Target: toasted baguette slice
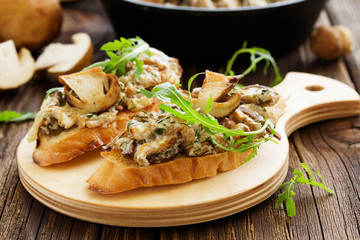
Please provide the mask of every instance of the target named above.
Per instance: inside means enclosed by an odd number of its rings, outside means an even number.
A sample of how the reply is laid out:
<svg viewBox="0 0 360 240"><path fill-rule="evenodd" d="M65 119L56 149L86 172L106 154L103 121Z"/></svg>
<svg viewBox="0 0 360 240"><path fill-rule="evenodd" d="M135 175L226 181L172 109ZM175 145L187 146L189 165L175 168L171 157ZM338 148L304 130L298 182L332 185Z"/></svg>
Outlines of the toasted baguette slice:
<svg viewBox="0 0 360 240"><path fill-rule="evenodd" d="M39 133L38 135L37 144L33 154L33 158L36 163L41 166L48 166L53 164L65 162L70 160L77 156L81 155L88 151L95 149L110 142L118 135L125 131L127 122L131 119L133 115L138 112L124 110L120 112L115 120L106 127L87 128L87 127L81 129L78 127L68 129L56 134L47 135ZM144 109L146 111L150 111L157 110L158 101L155 104Z"/></svg>
<svg viewBox="0 0 360 240"><path fill-rule="evenodd" d="M142 187L150 187L154 186L176 184L189 182L195 179L200 179L217 175L220 172L228 171L234 169L247 159L252 150L241 153L230 152L226 152L213 155L209 155L197 157L180 156L173 160L164 163L152 165L145 167L140 167L136 162L124 157L119 150L110 150L112 151L100 153L106 159L98 169L92 175L87 181L90 185L88 189L105 194L113 194Z"/></svg>

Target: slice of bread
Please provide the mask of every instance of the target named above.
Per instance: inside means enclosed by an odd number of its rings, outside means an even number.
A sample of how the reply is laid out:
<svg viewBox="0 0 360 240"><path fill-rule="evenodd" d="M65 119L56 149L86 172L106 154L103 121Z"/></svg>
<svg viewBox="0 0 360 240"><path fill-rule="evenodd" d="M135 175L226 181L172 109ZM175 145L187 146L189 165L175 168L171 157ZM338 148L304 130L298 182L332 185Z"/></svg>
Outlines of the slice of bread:
<svg viewBox="0 0 360 240"><path fill-rule="evenodd" d="M94 128L83 128L75 127L62 131L59 133L53 133L49 135L38 133L37 145L33 154L33 158L36 163L41 166L48 166L53 164L65 162L70 160L77 156L81 155L88 151L95 149L110 142L118 135L125 131L127 122L138 112L123 110L118 114L117 118L106 127L102 126ZM157 101L143 110L150 111L158 110L157 105L161 102Z"/></svg>
<svg viewBox="0 0 360 240"><path fill-rule="evenodd" d="M119 150L113 150L101 153L105 160L102 164L92 175L87 181L89 184L89 189L98 192L105 194L113 194L141 187L150 187L154 186L176 184L189 182L195 179L200 179L217 175L220 172L228 171L234 169L246 160L252 151L252 149L242 153L228 152L198 157L181 156L167 162L158 164L151 165L147 167L141 167L134 161L123 156Z"/></svg>

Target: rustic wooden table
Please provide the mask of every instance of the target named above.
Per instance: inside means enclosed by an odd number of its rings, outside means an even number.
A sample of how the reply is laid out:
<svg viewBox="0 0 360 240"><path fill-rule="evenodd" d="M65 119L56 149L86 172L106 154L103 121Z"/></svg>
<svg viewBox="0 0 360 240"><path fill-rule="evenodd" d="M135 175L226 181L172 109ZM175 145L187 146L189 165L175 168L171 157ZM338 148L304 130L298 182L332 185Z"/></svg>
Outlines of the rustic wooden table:
<svg viewBox="0 0 360 240"><path fill-rule="evenodd" d="M328 186L335 191L335 195L328 195L325 191L304 185L296 186L295 191L296 217L288 218L283 207L277 209L273 206L278 198L274 195L260 204L237 214L209 222L186 226L161 228L130 228L101 225L75 219L58 213L44 206L27 193L19 180L16 159L16 148L33 122L0 125L0 207L0 239L171 239L360 239L360 126L359 116L347 118L324 121L301 128L290 136L290 164L287 180L291 179L293 168L299 168L302 162L321 172ZM360 2L356 0L341 1L330 0L316 24L334 25L341 24L349 27L355 36L355 48L353 53L330 62L319 61L310 51L308 41L295 51L276 59L283 76L290 71L295 71L319 74L342 81L360 91ZM83 31L89 33L93 40L96 53L94 61L102 60L105 55L98 50L103 43L113 40L115 35L98 1L84 0L63 4L64 14L64 22L62 32L57 41L68 41L72 33ZM58 86L58 82L47 76L36 76L26 85L15 90L0 93L0 110L37 111L47 89ZM185 78L210 66L197 66L184 62ZM255 75L249 78L262 79L262 74Z"/></svg>

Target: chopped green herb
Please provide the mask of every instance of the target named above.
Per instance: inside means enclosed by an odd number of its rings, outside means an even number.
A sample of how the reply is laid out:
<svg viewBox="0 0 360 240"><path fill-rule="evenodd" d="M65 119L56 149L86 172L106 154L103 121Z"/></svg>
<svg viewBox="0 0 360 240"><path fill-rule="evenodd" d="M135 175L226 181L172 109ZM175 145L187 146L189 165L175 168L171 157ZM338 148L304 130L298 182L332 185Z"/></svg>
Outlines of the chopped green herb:
<svg viewBox="0 0 360 240"><path fill-rule="evenodd" d="M35 119L36 115L36 113L26 112L19 113L14 111L0 111L0 122L6 122L4 123L15 122L20 122L24 121L31 120Z"/></svg>
<svg viewBox="0 0 360 240"><path fill-rule="evenodd" d="M170 116L168 116L164 118L159 120L158 123L160 123L170 118Z"/></svg>
<svg viewBox="0 0 360 240"><path fill-rule="evenodd" d="M146 119L149 117L147 116L141 116L137 114L136 114L133 116L141 119Z"/></svg>
<svg viewBox="0 0 360 240"><path fill-rule="evenodd" d="M307 184L313 186L317 186L327 191L331 194L333 194L333 191L326 186L324 181L320 173L317 170L316 173L322 182L318 182L314 180L309 168L305 163L301 163L300 165L302 166L307 173L310 179L306 178L304 174L300 171L296 169L294 169L294 173L293 171L294 177L288 182L283 183L280 187L278 191L281 191L283 189L282 193L278 195L278 199L275 206L277 208L285 201L286 208L287 214L290 218L291 217L295 216L296 211L295 206L295 204L293 200L293 196L295 195L294 189L294 185L297 183Z"/></svg>
<svg viewBox="0 0 360 240"><path fill-rule="evenodd" d="M226 69L224 73L226 75L235 75L233 70L232 69L234 63L238 56L245 53L250 54L250 59L251 63L250 66L240 75L244 76L251 72L256 70L256 67L259 62L263 60L265 61L264 74L267 74L267 70L270 65L271 64L274 70L275 75L275 79L274 80L271 84L271 86L274 86L281 82L282 80L279 70L275 61L271 54L268 50L261 48L257 47L247 48L247 43L245 42L242 47L242 48L236 51L230 59L227 64Z"/></svg>
<svg viewBox="0 0 360 240"><path fill-rule="evenodd" d="M86 117L88 118L90 118L96 115L93 114L87 114Z"/></svg>
<svg viewBox="0 0 360 240"><path fill-rule="evenodd" d="M269 90L267 89L262 89L261 91L261 95L266 95L264 94L268 93Z"/></svg>
<svg viewBox="0 0 360 240"><path fill-rule="evenodd" d="M192 142L187 144L183 147L185 148L194 144L194 142Z"/></svg>
<svg viewBox="0 0 360 240"><path fill-rule="evenodd" d="M145 51L151 57L151 52L149 51L150 45L139 37L126 39L121 37L120 40L115 40L114 42L110 42L102 46L101 50L107 51L106 52L109 57L111 59L93 64L83 70L87 70L96 67L102 67L104 73L108 73L124 75L125 73L126 63L130 62L134 63L137 67L135 71L135 79L143 72L143 61L139 60L139 55Z"/></svg>
<svg viewBox="0 0 360 240"><path fill-rule="evenodd" d="M141 109L142 112L146 114L148 114L148 112L144 111L146 110Z"/></svg>
<svg viewBox="0 0 360 240"><path fill-rule="evenodd" d="M129 131L130 126L136 121L132 119L133 120L128 121L126 127L127 131Z"/></svg>
<svg viewBox="0 0 360 240"><path fill-rule="evenodd" d="M166 128L158 128L154 131L158 134L161 135L164 133L165 129Z"/></svg>
<svg viewBox="0 0 360 240"><path fill-rule="evenodd" d="M122 97L118 103L118 105L123 105L125 102L125 97L123 97L123 99Z"/></svg>
<svg viewBox="0 0 360 240"><path fill-rule="evenodd" d="M202 156L209 152L209 150L204 151L203 154L202 152L200 156Z"/></svg>

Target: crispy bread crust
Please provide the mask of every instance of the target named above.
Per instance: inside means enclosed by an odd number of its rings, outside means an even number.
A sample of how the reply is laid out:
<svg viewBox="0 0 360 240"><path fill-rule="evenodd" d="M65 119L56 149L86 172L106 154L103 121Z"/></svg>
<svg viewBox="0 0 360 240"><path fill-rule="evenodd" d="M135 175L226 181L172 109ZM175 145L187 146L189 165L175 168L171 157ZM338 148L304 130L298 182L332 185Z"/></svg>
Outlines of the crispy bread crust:
<svg viewBox="0 0 360 240"><path fill-rule="evenodd" d="M79 129L78 127L65 130L56 135L50 134L51 135L38 134L37 146L36 147L33 154L33 158L36 163L41 166L48 166L53 164L65 162L70 160L77 156L81 155L88 151L95 149L110 142L118 135L125 131L127 122L129 121L136 112L124 110L120 112L115 120L106 127L86 128ZM157 109L158 101L153 105L144 109L147 111L151 111Z"/></svg>
<svg viewBox="0 0 360 240"><path fill-rule="evenodd" d="M150 187L160 185L176 184L189 182L195 179L200 179L217 175L220 172L228 171L238 167L241 163L245 161L250 154L252 150L243 153L227 152L199 157L192 157L182 156L170 161L164 163L152 165L145 167L141 167L133 161L123 157L119 150L112 150L112 151L100 153L106 159L87 181L89 184L89 189L98 192L105 194L113 194L141 187Z"/></svg>

